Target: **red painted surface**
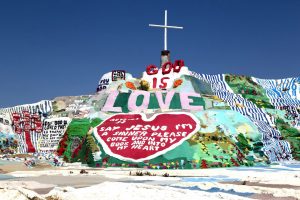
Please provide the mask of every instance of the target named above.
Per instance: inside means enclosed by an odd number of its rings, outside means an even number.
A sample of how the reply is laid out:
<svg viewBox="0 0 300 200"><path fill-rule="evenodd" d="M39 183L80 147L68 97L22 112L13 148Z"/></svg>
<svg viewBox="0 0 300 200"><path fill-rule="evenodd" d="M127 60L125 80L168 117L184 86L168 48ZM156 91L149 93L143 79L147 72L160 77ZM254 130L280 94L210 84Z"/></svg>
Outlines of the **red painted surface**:
<svg viewBox="0 0 300 200"><path fill-rule="evenodd" d="M25 135L25 138L28 150L28 153L34 153L35 151L35 149L31 141L30 131L24 131Z"/></svg>
<svg viewBox="0 0 300 200"><path fill-rule="evenodd" d="M22 134L24 131L25 139L27 147L29 153L34 153L36 150L32 143L31 138L31 132L34 131L38 133L41 133L42 131L42 122L39 115L36 113L32 114L31 115L29 111L25 110L21 111L23 112L17 113L19 112L12 113L13 125L15 133L20 134Z"/></svg>
<svg viewBox="0 0 300 200"><path fill-rule="evenodd" d="M140 161L153 158L166 152L176 147L196 132L199 128L199 126L195 120L195 118L188 114L180 113L157 114L154 118L148 119L144 119L141 114L118 114L111 117L106 120L96 128L97 132L97 137L100 141L106 152L121 159L127 159L135 161Z"/></svg>

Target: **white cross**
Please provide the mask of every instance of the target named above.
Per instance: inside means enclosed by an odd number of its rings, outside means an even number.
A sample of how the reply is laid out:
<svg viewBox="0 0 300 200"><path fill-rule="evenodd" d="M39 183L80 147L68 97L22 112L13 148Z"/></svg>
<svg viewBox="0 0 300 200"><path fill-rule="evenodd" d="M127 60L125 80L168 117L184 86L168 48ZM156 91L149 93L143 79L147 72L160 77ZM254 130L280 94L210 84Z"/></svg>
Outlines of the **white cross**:
<svg viewBox="0 0 300 200"><path fill-rule="evenodd" d="M173 26L168 26L167 23L167 10L165 10L165 24L163 25L149 24L150 27L157 27L164 28L164 50L167 50L167 29L170 28L179 29L183 29L183 27Z"/></svg>

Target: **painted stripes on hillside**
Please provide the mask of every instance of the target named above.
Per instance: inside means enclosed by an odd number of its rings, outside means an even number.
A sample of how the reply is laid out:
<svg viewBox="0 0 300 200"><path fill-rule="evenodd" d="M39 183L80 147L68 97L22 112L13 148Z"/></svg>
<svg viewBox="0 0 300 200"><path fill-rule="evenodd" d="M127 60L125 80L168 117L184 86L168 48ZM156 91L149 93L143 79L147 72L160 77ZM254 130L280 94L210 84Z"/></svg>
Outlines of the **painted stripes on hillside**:
<svg viewBox="0 0 300 200"><path fill-rule="evenodd" d="M29 111L31 113L47 113L52 112L53 108L52 106L52 102L48 100L44 100L33 104L25 104L23 105L6 108L4 108L0 109L0 113L8 113L10 114L16 112L21 112L25 110Z"/></svg>
<svg viewBox="0 0 300 200"><path fill-rule="evenodd" d="M300 87L299 80L300 82L300 77L296 78L280 79L276 80L268 79L261 79L252 77L252 80L259 84L261 86L266 90L266 94L270 100L270 103L277 109L281 109L279 110L285 109L290 115L294 116L294 124L291 124L296 128L300 128L300 111L296 109L300 107Z"/></svg>
<svg viewBox="0 0 300 200"><path fill-rule="evenodd" d="M275 129L274 118L266 113L263 109L259 108L252 102L244 98L239 94L235 94L225 81L225 75L220 75L222 74L215 75L199 74L195 72L190 72L190 75L201 80L211 84L211 87L213 91L219 98L228 103L232 110L234 110L249 118L258 128L258 129L262 134L263 143L264 145L263 150L270 160L272 162L283 160L288 160L292 159L290 144L287 141L281 140L281 135L279 131ZM242 107L236 105L242 105Z"/></svg>

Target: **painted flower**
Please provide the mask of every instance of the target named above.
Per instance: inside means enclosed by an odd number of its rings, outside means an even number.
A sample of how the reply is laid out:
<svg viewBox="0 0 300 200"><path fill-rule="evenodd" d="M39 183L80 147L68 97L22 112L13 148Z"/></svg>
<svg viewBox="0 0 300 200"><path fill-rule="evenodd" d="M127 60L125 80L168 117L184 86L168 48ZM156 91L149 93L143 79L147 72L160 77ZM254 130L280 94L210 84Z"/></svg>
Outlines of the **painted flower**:
<svg viewBox="0 0 300 200"><path fill-rule="evenodd" d="M131 82L127 81L125 84L127 88L134 90L136 90L136 89L135 85Z"/></svg>
<svg viewBox="0 0 300 200"><path fill-rule="evenodd" d="M181 80L183 79L178 79L176 80L175 80L173 84L173 88L176 88L181 85L183 81Z"/></svg>
<svg viewBox="0 0 300 200"><path fill-rule="evenodd" d="M149 82L148 82L145 80L141 80L140 84L140 88L139 89L146 91L148 91L150 87Z"/></svg>

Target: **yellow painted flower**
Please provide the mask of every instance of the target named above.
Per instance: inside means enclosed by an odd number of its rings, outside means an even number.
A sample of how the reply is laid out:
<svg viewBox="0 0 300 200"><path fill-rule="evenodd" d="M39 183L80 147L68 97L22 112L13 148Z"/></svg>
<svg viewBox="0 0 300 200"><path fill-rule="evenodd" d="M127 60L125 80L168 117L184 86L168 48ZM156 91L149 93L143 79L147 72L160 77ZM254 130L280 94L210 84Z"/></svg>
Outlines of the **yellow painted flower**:
<svg viewBox="0 0 300 200"><path fill-rule="evenodd" d="M240 125L237 129L238 132L241 133L245 134L251 132L252 131L252 127L251 126L247 124L242 124L244 125Z"/></svg>

